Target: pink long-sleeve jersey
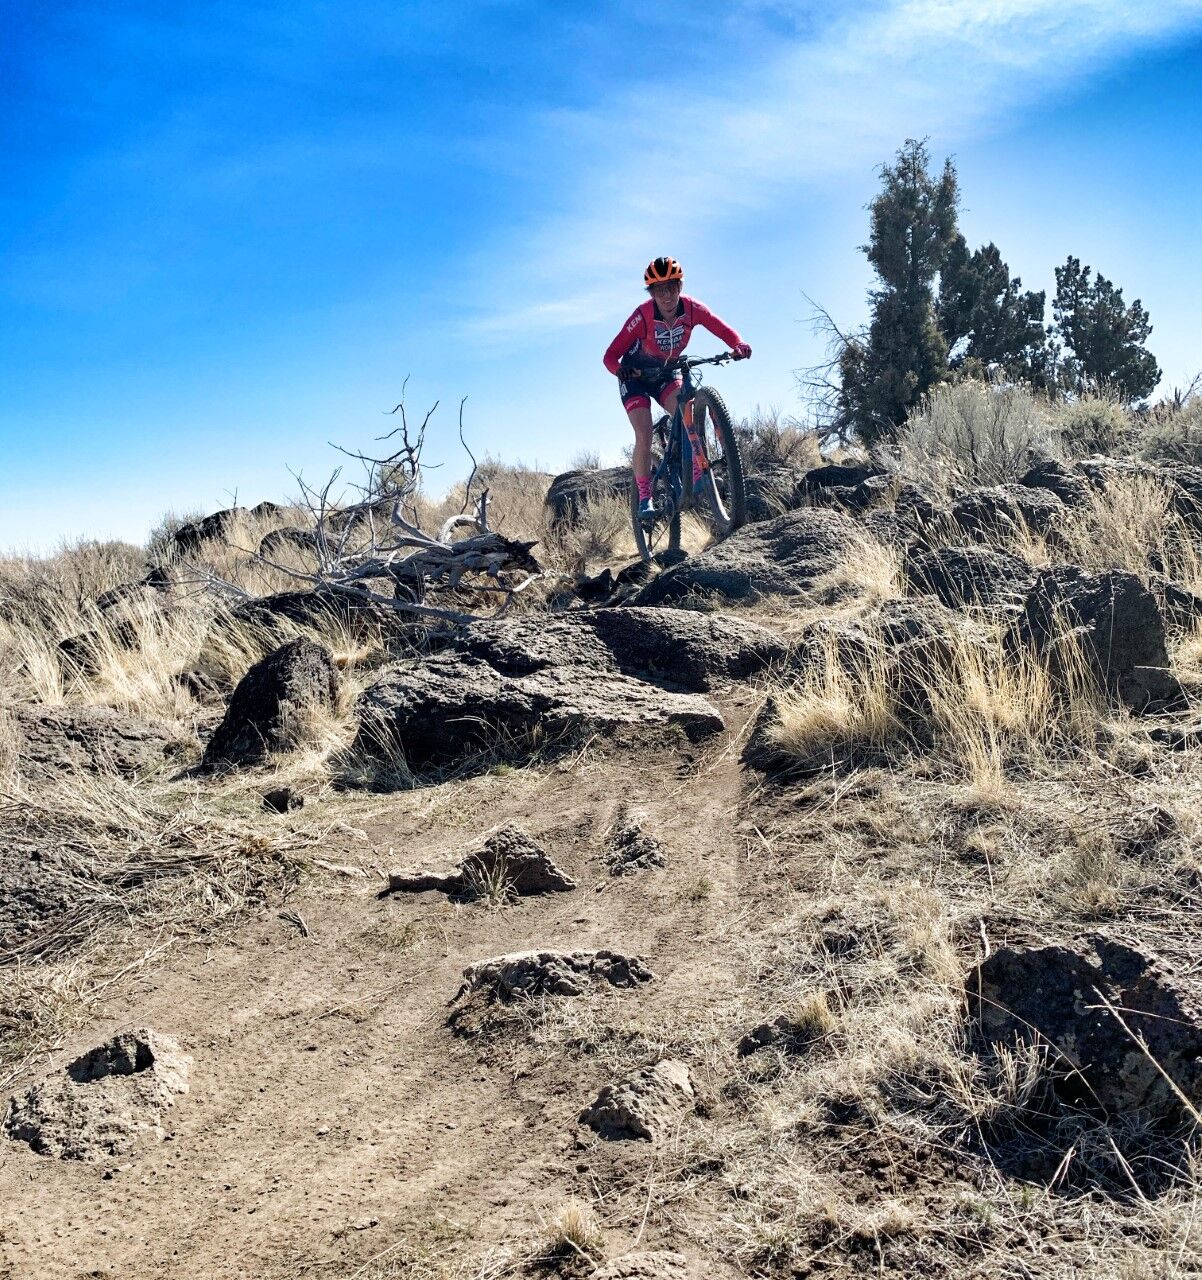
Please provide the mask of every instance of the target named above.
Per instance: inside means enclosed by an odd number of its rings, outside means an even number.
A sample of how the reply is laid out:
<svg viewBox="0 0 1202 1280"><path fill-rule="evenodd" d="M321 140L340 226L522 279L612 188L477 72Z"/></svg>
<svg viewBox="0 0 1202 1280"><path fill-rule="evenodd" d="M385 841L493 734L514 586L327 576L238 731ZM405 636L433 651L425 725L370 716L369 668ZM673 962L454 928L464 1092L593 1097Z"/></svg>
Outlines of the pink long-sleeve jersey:
<svg viewBox="0 0 1202 1280"><path fill-rule="evenodd" d="M740 336L700 302L690 297L681 295L675 316L669 322L658 317L654 300L649 299L636 309L608 347L603 358L606 369L616 376L621 360L639 353L639 363L665 361L681 354L687 346L694 327L700 325L732 348L742 344Z"/></svg>

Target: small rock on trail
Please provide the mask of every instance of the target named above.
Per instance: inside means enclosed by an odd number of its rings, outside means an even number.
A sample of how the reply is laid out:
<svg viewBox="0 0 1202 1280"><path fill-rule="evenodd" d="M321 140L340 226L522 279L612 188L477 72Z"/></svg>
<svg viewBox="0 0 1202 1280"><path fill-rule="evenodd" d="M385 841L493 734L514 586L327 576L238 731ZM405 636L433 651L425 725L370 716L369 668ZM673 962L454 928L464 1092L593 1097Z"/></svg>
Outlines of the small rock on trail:
<svg viewBox="0 0 1202 1280"><path fill-rule="evenodd" d="M563 952L534 950L500 956L469 966L464 972L464 982L454 1000L470 993L483 993L491 1000L507 1003L519 998L532 998L544 995L579 996L592 986L606 984L621 988L630 988L652 980L654 976L642 959L607 950Z"/></svg>
<svg viewBox="0 0 1202 1280"><path fill-rule="evenodd" d="M642 870L667 866L667 859L663 843L644 829L644 818L642 814L627 812L621 817L606 839L604 858L612 876L623 876Z"/></svg>
<svg viewBox="0 0 1202 1280"><path fill-rule="evenodd" d="M130 1151L145 1133L161 1137L162 1112L187 1091L192 1060L174 1039L146 1028L121 1033L73 1061L66 1068L14 1099L3 1127L8 1137L28 1144L36 1153L91 1162Z"/></svg>
<svg viewBox="0 0 1202 1280"><path fill-rule="evenodd" d="M400 868L389 872L388 887L390 892L418 892L436 890L455 896L471 896L482 878L501 877L513 895L521 896L570 891L576 888L576 882L556 865L545 850L522 829L513 823L505 823L482 836L471 850L456 865L444 867L414 867Z"/></svg>
<svg viewBox="0 0 1202 1280"><path fill-rule="evenodd" d="M604 1087L596 1099L581 1115L581 1120L605 1139L642 1139L655 1142L668 1135L682 1117L693 1107L694 1094L687 1065L676 1059L665 1059L651 1066L645 1067L623 1080Z"/></svg>

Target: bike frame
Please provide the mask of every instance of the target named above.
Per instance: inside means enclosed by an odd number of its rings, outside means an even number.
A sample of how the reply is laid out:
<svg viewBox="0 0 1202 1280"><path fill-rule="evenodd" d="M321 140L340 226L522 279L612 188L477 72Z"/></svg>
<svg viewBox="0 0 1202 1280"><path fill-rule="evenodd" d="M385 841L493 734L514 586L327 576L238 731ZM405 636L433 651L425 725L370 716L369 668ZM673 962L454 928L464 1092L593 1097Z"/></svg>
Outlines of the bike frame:
<svg viewBox="0 0 1202 1280"><path fill-rule="evenodd" d="M671 364L682 373L682 384L675 411L670 422L663 457L652 473L653 491L657 482L662 481L663 491L671 498L671 509L657 514L669 521L682 511L692 508L695 503L692 480L692 447L685 419L686 409L697 393L701 382L693 378L693 369L699 365L727 363L732 357L724 353L715 357L698 358L680 357Z"/></svg>

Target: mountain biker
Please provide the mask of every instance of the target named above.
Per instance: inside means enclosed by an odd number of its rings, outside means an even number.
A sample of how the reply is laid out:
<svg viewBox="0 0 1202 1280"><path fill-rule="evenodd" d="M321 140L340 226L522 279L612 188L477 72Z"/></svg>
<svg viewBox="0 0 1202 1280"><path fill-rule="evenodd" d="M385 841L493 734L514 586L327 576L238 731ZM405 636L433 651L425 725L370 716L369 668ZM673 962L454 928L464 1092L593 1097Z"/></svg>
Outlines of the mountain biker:
<svg viewBox="0 0 1202 1280"><path fill-rule="evenodd" d="M687 346L694 327L700 325L731 347L735 360L751 357L751 347L732 329L696 299L682 295L683 269L674 258L658 257L647 266L643 280L651 299L638 306L608 347L603 358L606 369L619 378L620 395L636 436L631 466L638 491L640 516L655 515L651 486L651 450L652 420L650 402L653 396L669 416L674 414L682 379L666 368L668 361L680 355ZM698 454L694 452L694 487L701 481L704 469Z"/></svg>

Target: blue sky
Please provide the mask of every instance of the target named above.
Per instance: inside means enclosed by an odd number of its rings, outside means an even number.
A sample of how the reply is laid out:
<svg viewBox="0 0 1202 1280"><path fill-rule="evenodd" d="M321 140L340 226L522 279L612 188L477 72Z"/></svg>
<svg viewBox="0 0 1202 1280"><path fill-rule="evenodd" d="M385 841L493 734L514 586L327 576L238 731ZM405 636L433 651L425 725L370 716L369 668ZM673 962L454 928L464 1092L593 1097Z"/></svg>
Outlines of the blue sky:
<svg viewBox="0 0 1202 1280"><path fill-rule="evenodd" d="M865 205L877 188L875 169L909 136L928 136L934 156L955 155L963 190L962 226L972 244L993 239L1029 288L1053 288L1053 268L1072 252L1145 302L1166 384L1186 382L1202 364L1196 317L1202 286L1198 233L1202 164L1202 0L855 0L838 8L797 0L702 0L572 6L538 0L468 0L456 6L387 2L41 3L2 0L0 204L0 547L50 548L63 536L144 538L162 514L281 497L293 490L289 467L316 480L338 461L326 442L365 447L408 376L411 407L442 403L431 430L432 487L456 478L455 407L464 395L466 433L477 450L558 469L583 448L617 461L631 433L599 354L640 297L641 269L652 255L671 252L686 264L686 285L752 342L754 360L722 372L720 386L737 412L763 405L801 413L794 371L818 358L806 294L851 326L866 318Z"/></svg>

